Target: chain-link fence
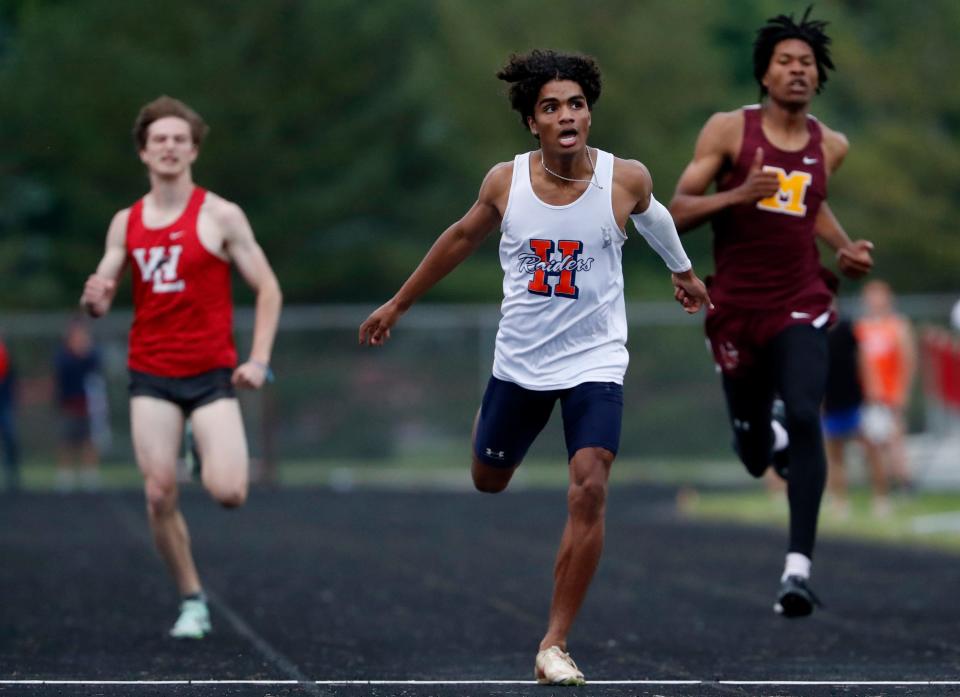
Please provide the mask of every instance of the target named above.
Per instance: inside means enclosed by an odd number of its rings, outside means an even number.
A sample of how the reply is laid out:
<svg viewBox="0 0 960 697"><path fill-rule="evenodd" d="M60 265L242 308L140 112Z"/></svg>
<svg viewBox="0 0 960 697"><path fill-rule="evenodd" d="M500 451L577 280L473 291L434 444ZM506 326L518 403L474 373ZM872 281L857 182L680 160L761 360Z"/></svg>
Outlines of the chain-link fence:
<svg viewBox="0 0 960 697"><path fill-rule="evenodd" d="M467 461L471 427L491 366L499 308L488 305L421 305L402 318L385 348L358 347L357 328L372 308L365 306L303 306L285 308L273 360L276 382L261 392L241 395L253 456L269 470L291 462L324 460L375 465L400 459L461 466ZM691 458L729 457L729 435L720 384L704 342L701 316L687 317L674 303L628 303L630 365L625 384L625 406L621 454L628 457ZM54 353L70 314L6 314L0 322L18 374L20 387L19 426L26 461L48 461L54 458L58 419L50 385ZM130 314L119 310L91 325L103 356L113 440L105 460L131 461L127 406L126 340ZM899 308L918 323L945 323L953 297L915 296L899 299ZM565 457L558 410L530 457ZM253 316L249 309L238 309L236 319L238 349L242 358L249 347ZM910 416L913 430L923 427L923 410L919 398ZM843 310L856 311L855 303L842 303Z"/></svg>

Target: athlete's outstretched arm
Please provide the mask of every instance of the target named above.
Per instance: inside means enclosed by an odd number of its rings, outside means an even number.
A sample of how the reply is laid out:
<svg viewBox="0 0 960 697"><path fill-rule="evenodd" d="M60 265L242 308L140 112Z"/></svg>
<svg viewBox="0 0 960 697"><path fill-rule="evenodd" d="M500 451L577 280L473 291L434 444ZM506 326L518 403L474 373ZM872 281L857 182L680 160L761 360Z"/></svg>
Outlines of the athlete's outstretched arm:
<svg viewBox="0 0 960 697"><path fill-rule="evenodd" d="M693 271L693 267L683 247L673 220L668 210L652 194L653 182L648 170L638 161L626 161L619 171L618 183L622 183L633 204L630 217L638 231L658 254L671 272L675 298L687 313L696 313L703 305L713 309L706 287Z"/></svg>
<svg viewBox="0 0 960 697"><path fill-rule="evenodd" d="M125 265L126 255L126 229L129 216L129 209L125 209L115 214L108 228L106 239L105 252L98 265L95 273L87 278L80 300L80 304L91 317L100 317L108 312L116 293L118 279Z"/></svg>
<svg viewBox="0 0 960 697"><path fill-rule="evenodd" d="M502 164L494 167L485 177L477 200L463 217L445 230L436 241L415 270L394 296L386 303L372 313L362 324L359 330L359 344L381 345L390 338L390 331L401 315L405 313L415 302L474 252L488 235L501 222L501 205L510 184L512 169Z"/></svg>
<svg viewBox="0 0 960 697"><path fill-rule="evenodd" d="M218 205L212 207L212 214L224 231L225 250L246 282L256 292L255 315L252 345L248 360L239 365L233 375L233 383L240 387L259 389L267 377L282 304L282 293L277 279L264 252L256 240L248 220L240 207L227 201L217 201Z"/></svg>
<svg viewBox="0 0 960 697"><path fill-rule="evenodd" d="M724 164L735 157L734 144L741 140L743 117L739 112L717 113L707 121L698 138L693 158L684 171L679 180L669 208L680 233L687 232L705 222L717 213L730 206L753 203L773 195L779 190L779 180L776 173L762 171L763 151L758 148L754 154L754 160L745 181L737 188L711 194L705 193L711 183L715 181Z"/></svg>

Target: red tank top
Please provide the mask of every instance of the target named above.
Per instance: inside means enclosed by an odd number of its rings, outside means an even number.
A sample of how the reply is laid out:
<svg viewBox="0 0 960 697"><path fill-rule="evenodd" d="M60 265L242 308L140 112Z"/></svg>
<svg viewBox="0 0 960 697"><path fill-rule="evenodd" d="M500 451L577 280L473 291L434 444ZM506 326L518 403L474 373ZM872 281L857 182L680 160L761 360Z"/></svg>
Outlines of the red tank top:
<svg viewBox="0 0 960 697"><path fill-rule="evenodd" d="M133 278L134 318L130 333L128 365L130 369L165 377L186 377L218 368L231 368L236 365L237 357L232 334L232 311L230 265L204 248L198 237L197 220L207 192L196 186L180 218L163 228L147 228L142 219L143 199L131 206L126 235L127 255Z"/></svg>
<svg viewBox="0 0 960 697"><path fill-rule="evenodd" d="M776 171L780 179L780 190L776 196L755 203L729 207L713 218L715 273L710 289L712 299L717 305L749 309L805 309L822 305L825 310L833 296L825 281L832 275L821 267L814 232L814 223L821 204L827 195L826 169L823 160L821 127L815 118L808 116L809 141L801 151L782 151L768 141L762 131L760 107L747 107L743 109L744 119L743 141L738 159L733 168L718 185L718 191L732 190L744 182L758 147L763 148L763 169Z"/></svg>

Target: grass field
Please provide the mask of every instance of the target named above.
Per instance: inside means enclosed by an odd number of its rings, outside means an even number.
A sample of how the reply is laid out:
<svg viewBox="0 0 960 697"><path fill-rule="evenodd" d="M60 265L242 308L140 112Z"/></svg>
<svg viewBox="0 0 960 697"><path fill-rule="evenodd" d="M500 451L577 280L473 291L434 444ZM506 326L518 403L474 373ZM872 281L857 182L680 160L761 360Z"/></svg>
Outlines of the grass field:
<svg viewBox="0 0 960 697"><path fill-rule="evenodd" d="M818 531L821 538L834 537L911 545L929 546L952 551L960 551L960 492L922 492L892 498L892 509L887 516L873 515L869 491L855 489L852 493L850 515L839 515L827 499L823 504ZM713 520L787 528L787 507L785 496L759 489L724 491L703 491L689 490L679 497L684 512L691 518L702 520Z"/></svg>
<svg viewBox="0 0 960 697"><path fill-rule="evenodd" d="M471 488L468 461L462 452L395 458L391 460L320 460L283 462L277 469L277 483L290 486L317 485L337 488L355 486L456 487ZM617 460L612 475L612 483L637 483L725 485L742 482L738 466L732 461L698 460L634 459L624 458ZM555 460L532 458L524 463L515 476L513 486L534 486L563 487L567 481L567 470ZM142 482L138 470L132 462L107 463L101 467L101 485L107 489L139 488ZM22 469L23 486L28 490L45 491L54 489L56 470L50 461L30 461Z"/></svg>

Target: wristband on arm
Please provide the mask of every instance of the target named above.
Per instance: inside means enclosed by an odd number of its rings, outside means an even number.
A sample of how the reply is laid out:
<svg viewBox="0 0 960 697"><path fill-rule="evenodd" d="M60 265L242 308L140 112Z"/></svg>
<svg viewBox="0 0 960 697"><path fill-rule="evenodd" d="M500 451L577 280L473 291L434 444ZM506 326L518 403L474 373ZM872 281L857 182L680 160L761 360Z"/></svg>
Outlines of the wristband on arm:
<svg viewBox="0 0 960 697"><path fill-rule="evenodd" d="M265 381L269 383L273 383L275 378L274 374L269 364L259 361L250 359L248 362L262 369L264 373Z"/></svg>

